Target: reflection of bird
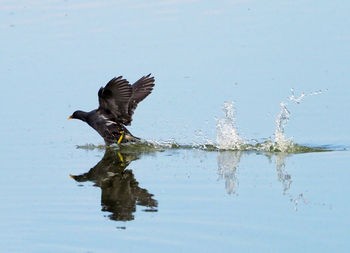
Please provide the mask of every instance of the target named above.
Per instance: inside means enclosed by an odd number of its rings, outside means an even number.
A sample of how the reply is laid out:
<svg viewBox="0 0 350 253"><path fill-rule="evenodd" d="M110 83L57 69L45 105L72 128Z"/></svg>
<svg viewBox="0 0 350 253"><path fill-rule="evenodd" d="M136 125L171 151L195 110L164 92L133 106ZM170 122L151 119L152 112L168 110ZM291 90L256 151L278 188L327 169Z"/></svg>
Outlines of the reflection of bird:
<svg viewBox="0 0 350 253"><path fill-rule="evenodd" d="M112 213L109 217L113 220L124 221L133 220L134 218L133 214L136 210L136 204L138 205L147 207L146 211L157 211L156 207L158 204L156 200L152 198L154 196L145 189L139 187L139 184L136 180L131 170L124 169L134 160L137 160L141 154L118 152L110 148L107 148L102 160L87 173L75 176L71 175L72 178L79 182L92 181L99 187L102 189L101 201L102 211L107 211Z"/></svg>
<svg viewBox="0 0 350 253"><path fill-rule="evenodd" d="M154 77L150 77L150 74L141 78L132 85L130 85L128 81L121 76L120 76L109 81L105 87L101 87L98 93L99 101L99 108L88 112L81 111L79 110L74 112L68 119L79 119L86 122L100 134L104 138L106 145L117 143L140 140L135 137L126 129L125 125L130 125L132 120L132 116L139 102L140 102L151 93L154 86Z"/></svg>

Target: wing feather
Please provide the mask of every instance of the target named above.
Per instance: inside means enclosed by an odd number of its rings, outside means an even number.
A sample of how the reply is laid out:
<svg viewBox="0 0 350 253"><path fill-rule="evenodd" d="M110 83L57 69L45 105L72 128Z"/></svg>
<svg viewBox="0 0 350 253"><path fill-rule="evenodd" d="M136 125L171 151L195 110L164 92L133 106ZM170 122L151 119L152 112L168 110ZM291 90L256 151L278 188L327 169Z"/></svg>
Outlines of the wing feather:
<svg viewBox="0 0 350 253"><path fill-rule="evenodd" d="M131 96L128 108L128 113L130 120L130 121L126 123L130 124L131 123L132 117L133 114L139 102L140 102L149 95L152 91L155 84L155 80L154 77L149 77L152 75L150 74L146 75L148 76L144 76L137 81L131 86L132 88L132 96Z"/></svg>
<svg viewBox="0 0 350 253"><path fill-rule="evenodd" d="M130 85L128 81L121 76L113 78L107 83L105 87L101 87L98 93L99 101L99 110L103 110L106 114L111 116L115 122L120 122L126 125L130 125L132 120L132 116L139 102L140 102L152 92L154 85L155 80L150 74L141 78L132 85Z"/></svg>
<svg viewBox="0 0 350 253"><path fill-rule="evenodd" d="M132 88L127 80L121 76L112 79L106 84L105 88L101 87L98 93L100 107L98 108L104 110L108 114L112 114L115 118L115 120L123 123L129 120L128 111L128 106L130 99L132 95Z"/></svg>

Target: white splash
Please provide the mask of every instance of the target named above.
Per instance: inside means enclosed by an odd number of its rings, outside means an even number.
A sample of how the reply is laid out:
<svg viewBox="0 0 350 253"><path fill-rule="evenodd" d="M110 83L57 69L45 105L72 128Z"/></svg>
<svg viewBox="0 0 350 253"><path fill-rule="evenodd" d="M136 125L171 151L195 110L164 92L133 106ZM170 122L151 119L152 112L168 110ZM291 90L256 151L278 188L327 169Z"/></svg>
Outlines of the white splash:
<svg viewBox="0 0 350 253"><path fill-rule="evenodd" d="M275 142L277 146L276 148L283 152L284 152L293 145L293 142L289 139L285 137L284 130L290 116L290 113L286 106L287 104L283 102L280 103L281 109L281 110L279 114L276 119L275 139Z"/></svg>
<svg viewBox="0 0 350 253"><path fill-rule="evenodd" d="M289 100L295 102L297 104L299 104L305 97L315 95L321 94L327 91L327 89L323 91L324 90L320 90L308 93L309 94L305 94L303 91L300 96L296 97L294 93L294 89L292 87L291 91L291 95L289 96Z"/></svg>
<svg viewBox="0 0 350 253"><path fill-rule="evenodd" d="M285 126L286 126L288 122L290 117L290 113L288 109L287 108L288 102L280 102L281 110L279 114L276 119L275 139L276 147L279 150L283 152L287 151L289 149L293 148L294 144L290 137L289 139L285 137ZM302 93L298 96L295 95L294 90L295 89L291 89L291 94L288 98L288 100L297 104L300 104L302 100L309 96L321 94L328 90L324 91L320 90L308 93L309 94Z"/></svg>
<svg viewBox="0 0 350 253"><path fill-rule="evenodd" d="M219 149L223 149L238 150L241 148L244 143L241 137L238 135L235 124L234 109L234 103L233 101L231 102L225 102L223 106L223 110L225 114L225 116L223 119L217 120L216 129L217 127L217 146Z"/></svg>
<svg viewBox="0 0 350 253"><path fill-rule="evenodd" d="M289 100L292 101L293 101L298 104L306 97L306 94L305 93L301 93L301 95L297 97L295 97L294 90L292 87L291 91L291 95L289 96Z"/></svg>

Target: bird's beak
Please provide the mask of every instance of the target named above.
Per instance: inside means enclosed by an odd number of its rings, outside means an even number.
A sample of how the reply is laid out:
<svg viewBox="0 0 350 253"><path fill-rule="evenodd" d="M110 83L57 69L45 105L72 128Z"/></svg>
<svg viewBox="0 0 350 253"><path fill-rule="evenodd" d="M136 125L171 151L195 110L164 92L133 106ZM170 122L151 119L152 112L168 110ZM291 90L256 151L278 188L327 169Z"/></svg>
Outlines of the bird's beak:
<svg viewBox="0 0 350 253"><path fill-rule="evenodd" d="M72 119L72 116L69 116L68 119Z"/></svg>

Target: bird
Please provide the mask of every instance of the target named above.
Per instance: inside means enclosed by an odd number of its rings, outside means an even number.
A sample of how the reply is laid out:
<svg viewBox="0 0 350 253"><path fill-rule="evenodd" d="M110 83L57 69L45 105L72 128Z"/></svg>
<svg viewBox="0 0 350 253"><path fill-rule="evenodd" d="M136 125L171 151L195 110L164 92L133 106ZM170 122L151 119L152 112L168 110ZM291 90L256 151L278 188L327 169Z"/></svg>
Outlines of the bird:
<svg viewBox="0 0 350 253"><path fill-rule="evenodd" d="M132 162L141 158L144 153L140 150L133 150L132 152L125 150L106 147L103 159L87 172L79 175L70 175L75 181L80 183L89 181L94 183L94 186L101 187L101 199L102 211L106 211L112 213L108 215L111 220L124 221L134 220L134 214L136 210L136 206L140 206L145 207L145 211L152 212L157 212L158 202L147 189L141 188L132 170L127 168Z"/></svg>
<svg viewBox="0 0 350 253"><path fill-rule="evenodd" d="M131 142L139 142L140 138L133 136L126 127L127 126L131 125L132 117L137 106L137 105L151 93L155 84L155 79L149 74L142 77L132 85L125 79L121 76L112 78L105 86L100 88L98 92L99 107L96 109L89 112L78 110L73 113L68 119L78 119L84 121L99 133L104 139L106 145L117 144Z"/></svg>

